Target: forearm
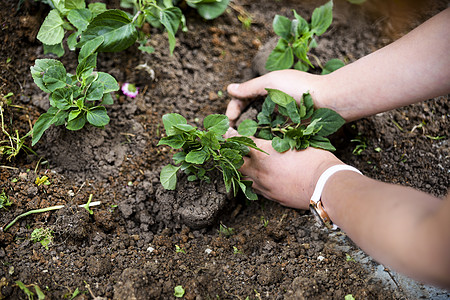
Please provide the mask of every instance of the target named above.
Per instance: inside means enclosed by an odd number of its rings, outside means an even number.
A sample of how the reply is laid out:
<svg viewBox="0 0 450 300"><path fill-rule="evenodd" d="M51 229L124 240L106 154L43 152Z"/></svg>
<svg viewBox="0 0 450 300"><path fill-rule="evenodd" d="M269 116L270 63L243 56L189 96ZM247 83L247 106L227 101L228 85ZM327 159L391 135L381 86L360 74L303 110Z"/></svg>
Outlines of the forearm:
<svg viewBox="0 0 450 300"><path fill-rule="evenodd" d="M355 173L341 171L331 177L325 187L322 198L325 208L333 221L343 229L354 242L370 255L380 262L398 271L420 280L446 287L450 287L450 238L450 199L441 200L432 196L410 188L379 182Z"/></svg>
<svg viewBox="0 0 450 300"><path fill-rule="evenodd" d="M317 106L334 109L348 121L388 110L449 93L450 89L450 56L448 52L450 45L450 9L447 9L426 22L395 42L332 73L321 77L311 92Z"/></svg>

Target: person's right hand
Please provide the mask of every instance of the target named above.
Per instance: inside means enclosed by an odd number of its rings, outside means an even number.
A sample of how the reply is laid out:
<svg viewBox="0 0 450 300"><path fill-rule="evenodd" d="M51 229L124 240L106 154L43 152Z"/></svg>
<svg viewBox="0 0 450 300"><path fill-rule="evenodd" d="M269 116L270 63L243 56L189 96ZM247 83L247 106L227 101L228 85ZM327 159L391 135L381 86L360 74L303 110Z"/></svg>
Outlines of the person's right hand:
<svg viewBox="0 0 450 300"><path fill-rule="evenodd" d="M291 69L289 70L284 70L271 72L264 75L240 84L230 84L227 89L228 93L232 98L227 107L226 114L230 121L230 125L234 126L242 111L252 100L259 96L265 96L267 93L266 88L277 89L282 91L292 96L296 101L300 101L303 94L309 91L314 100L314 93L318 80L322 76Z"/></svg>

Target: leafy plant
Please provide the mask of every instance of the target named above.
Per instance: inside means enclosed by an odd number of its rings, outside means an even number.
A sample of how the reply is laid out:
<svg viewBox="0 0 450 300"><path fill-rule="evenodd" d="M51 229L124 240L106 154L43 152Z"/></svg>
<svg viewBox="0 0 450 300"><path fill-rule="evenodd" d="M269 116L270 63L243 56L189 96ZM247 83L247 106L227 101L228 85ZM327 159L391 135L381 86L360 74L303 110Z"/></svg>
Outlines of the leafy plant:
<svg viewBox="0 0 450 300"><path fill-rule="evenodd" d="M38 285L34 284L28 285L28 286L23 283L24 282L19 281L15 281L15 284L27 295L28 299L29 300L33 300L34 298L34 293L27 287L34 287L36 294L39 300L41 300L45 299L45 295L39 287Z"/></svg>
<svg viewBox="0 0 450 300"><path fill-rule="evenodd" d="M8 196L3 189L2 192L1 194L0 192L0 209L8 207L12 205L12 202Z"/></svg>
<svg viewBox="0 0 450 300"><path fill-rule="evenodd" d="M225 140L222 135L226 133L229 127L229 120L225 115L215 114L210 115L205 118L203 124L205 131L200 130L193 126L189 125L184 117L175 113L163 115L162 119L167 136L162 138L157 145L167 145L175 149L182 150L173 155L173 160L175 165L170 164L162 168L160 176L160 180L164 188L170 190L174 190L177 182L177 173L180 169L188 175L188 181L201 180L210 181L209 171L218 170L223 174L223 179L228 193L232 188L235 196L239 188L242 190L248 199L253 200L258 198L251 188L252 181L247 181L242 179L242 175L238 170L243 164L243 157L250 151L249 147L262 151L256 145L253 140L247 137L238 136L229 138Z"/></svg>
<svg viewBox="0 0 450 300"><path fill-rule="evenodd" d="M44 175L45 176L40 177L36 177L35 184L37 184L39 186L43 184L45 185L49 185L51 184L49 180L48 181L48 177Z"/></svg>
<svg viewBox="0 0 450 300"><path fill-rule="evenodd" d="M246 120L241 123L238 128L239 134L246 136L256 135L260 138L268 140L272 140L272 146L277 152L282 152L292 149L304 149L310 146L333 151L335 148L326 137L339 129L346 122L343 118L333 110L326 108L315 109L312 98L309 93L304 93L299 104L289 95L281 91L273 89L266 89L269 92L263 104L261 112L257 116L258 122L251 120Z"/></svg>
<svg viewBox="0 0 450 300"><path fill-rule="evenodd" d="M208 20L214 19L223 14L227 7L230 1L228 0L186 0L186 3L190 6L196 9L197 9L198 13L204 18Z"/></svg>
<svg viewBox="0 0 450 300"><path fill-rule="evenodd" d="M221 223L220 222L219 231L219 235L222 235L228 237L234 234L234 228L230 227L228 227L225 225Z"/></svg>
<svg viewBox="0 0 450 300"><path fill-rule="evenodd" d="M50 94L50 107L48 111L40 116L33 128L32 146L36 144L42 136L42 135L52 124L57 125L65 125L68 130L78 130L84 127L87 122L97 127L103 128L110 120L104 105L113 104L113 99L110 93L119 90L118 82L110 75L106 73L94 71L97 61L97 53L95 52L105 39L101 36L87 43L82 47L78 57L78 64L75 75L68 73L62 63L57 60L51 59L37 59L34 66L30 68L35 83L42 90Z"/></svg>
<svg viewBox="0 0 450 300"><path fill-rule="evenodd" d="M186 253L185 249L179 246L180 245L175 245L176 251L176 253L182 253L186 254Z"/></svg>
<svg viewBox="0 0 450 300"><path fill-rule="evenodd" d="M50 245L53 241L53 232L51 229L47 228L35 228L31 234L31 241L35 243L40 242L43 247L47 250L49 249L49 243Z"/></svg>
<svg viewBox="0 0 450 300"><path fill-rule="evenodd" d="M325 4L315 9L311 17L311 22L309 23L294 10L293 11L295 19L291 20L286 17L280 15L276 15L273 21L273 28L275 33L280 37L276 46L267 59L265 67L270 71L288 69L294 66L295 70L308 71L310 67L314 68L308 56L310 49L317 47L316 37L322 35L328 28L332 22L333 17L332 14L333 2L330 1ZM322 75L330 73L344 65L344 63L338 59L333 59L322 66L318 58L315 57L317 62L322 69Z"/></svg>

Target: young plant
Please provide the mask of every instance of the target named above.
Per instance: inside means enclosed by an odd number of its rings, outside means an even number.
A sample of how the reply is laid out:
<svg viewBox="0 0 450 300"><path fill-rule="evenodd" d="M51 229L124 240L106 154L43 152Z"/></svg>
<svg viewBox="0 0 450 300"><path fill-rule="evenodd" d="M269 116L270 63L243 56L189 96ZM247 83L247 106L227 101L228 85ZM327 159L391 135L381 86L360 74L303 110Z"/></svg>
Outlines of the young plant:
<svg viewBox="0 0 450 300"><path fill-rule="evenodd" d="M294 69L304 71L308 71L309 67L314 68L308 56L310 49L317 46L315 37L322 35L328 28L332 22L332 14L333 2L330 1L314 10L311 19L310 24L293 9L295 19L291 20L286 17L280 15L276 15L273 21L273 28L275 33L280 37L276 46L269 56L266 62L266 69L270 71L288 69L294 65ZM327 72L332 71L343 65L343 61L337 65L335 60L326 66Z"/></svg>
<svg viewBox="0 0 450 300"><path fill-rule="evenodd" d="M35 243L40 242L43 247L47 250L49 249L49 243L50 245L53 241L53 232L51 229L47 228L35 228L31 234L31 241Z"/></svg>
<svg viewBox="0 0 450 300"><path fill-rule="evenodd" d="M75 75L68 73L62 63L53 59L37 59L34 66L31 69L32 76L37 86L42 90L50 94L50 107L48 111L40 116L33 128L32 146L36 144L45 132L52 124L57 125L65 125L68 130L78 130L84 127L87 122L97 127L103 128L110 120L104 105L113 104L113 99L110 93L119 90L118 82L110 75L106 73L94 71L97 61L97 55L96 51L104 41L104 37L100 36L84 45L81 49L78 59L79 63Z"/></svg>
<svg viewBox="0 0 450 300"><path fill-rule="evenodd" d="M162 138L157 145L167 145L175 149L180 149L181 151L173 155L173 160L175 165L170 164L162 168L160 176L160 181L165 189L172 190L176 189L177 173L180 169L188 175L188 181L193 181L198 179L210 182L208 172L214 170L219 170L223 175L223 179L228 193L232 188L235 196L239 188L243 191L246 197L251 200L255 200L258 198L251 188L252 181L242 180L243 176L238 170L243 164L243 157L250 151L249 147L262 151L256 145L253 140L247 137L238 136L229 138L225 140L223 136L227 131L229 127L229 120L225 115L215 114L207 116L203 121L204 131L200 130L193 126L189 125L184 117L175 113L163 115L162 119L167 136Z"/></svg>
<svg viewBox="0 0 450 300"><path fill-rule="evenodd" d="M346 122L341 116L332 110L327 108L323 108L315 109L312 98L309 93L304 94L299 104L289 95L281 91L273 89L266 89L269 92L263 104L261 112L257 116L258 122L251 120L246 120L241 123L238 128L239 134L246 136L256 135L260 138L268 140L272 140L272 146L277 152L282 152L292 149L304 149L310 146L317 148L334 151L335 149L326 136L335 132Z"/></svg>
<svg viewBox="0 0 450 300"><path fill-rule="evenodd" d="M0 193L0 209L8 207L12 205L12 202L6 194L4 190L3 188L2 193Z"/></svg>
<svg viewBox="0 0 450 300"><path fill-rule="evenodd" d="M38 300L42 300L45 299L45 295L42 291L39 286L35 284L27 285L20 281L15 281L15 283L27 296L28 300L33 300L35 294L28 288L30 287L34 287L34 289L38 298Z"/></svg>

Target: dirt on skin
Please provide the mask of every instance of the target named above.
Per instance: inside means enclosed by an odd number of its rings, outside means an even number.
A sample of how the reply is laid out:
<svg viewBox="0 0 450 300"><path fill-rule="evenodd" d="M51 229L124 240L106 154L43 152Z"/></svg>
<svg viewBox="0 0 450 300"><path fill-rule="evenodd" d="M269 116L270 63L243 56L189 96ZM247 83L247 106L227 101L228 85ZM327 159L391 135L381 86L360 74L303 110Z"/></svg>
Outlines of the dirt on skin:
<svg viewBox="0 0 450 300"><path fill-rule="evenodd" d="M0 231L0 299L25 299L27 295L14 283L21 280L34 293L34 284L40 287L48 299L70 298L77 288L81 293L76 299L103 297L109 299L174 299L174 286L183 285L186 299L342 299L349 293L357 299L407 299L405 291L383 282L372 274L377 265L370 260L358 261L351 257L360 250L342 233L332 234L317 226L309 212L286 208L264 199L248 203L242 196L230 201L220 184L220 176L216 176L212 187L201 183L179 187L176 192L164 191L159 182L159 170L170 161L171 149L156 146L163 133L161 119L165 113L174 112L184 115L190 124L201 126L203 118L212 113L224 113L228 99L225 88L229 83L246 81L261 72L261 63L255 63L253 59L264 44L274 35L271 25L274 15L279 14L292 18L293 7L301 16L309 16L319 2L235 0L223 16L213 21L204 21L192 10L185 11L189 31L177 33L177 45L171 57L168 52L167 36L159 30L151 29L151 45L157 50L152 54L143 54L134 46L120 53L99 54L98 70L110 73L120 82L136 83L140 90L139 96L133 100L117 92L114 105L107 108L112 122L103 130L89 127L78 132L69 132L62 128L50 128L31 152L21 152L9 161L3 156L0 162L0 189L12 202L11 206L1 210L0 223L3 227L21 213L34 209L64 204L61 210L30 215L20 220L6 232ZM407 185L443 198L449 186L449 118L448 95L346 124L333 138L339 158L377 180ZM13 92L12 105L4 108L4 129L24 136L48 106L48 97L34 85L29 70L35 59L46 57L36 34L49 9L39 2L25 1L18 11L16 1L5 0L0 15L0 94ZM333 23L329 31L318 39L318 46L313 53L323 61L336 57L351 62L388 43L399 30L408 30L448 5L447 1L435 2L420 13L412 12L402 21L373 6L359 6L336 0ZM46 248L30 239L35 228L47 228L53 231L53 242ZM75 70L76 54L67 52L62 60L68 70ZM92 214L78 205L85 204L91 195L102 204L92 208ZM239 20L239 15L245 12L252 16L252 25L246 29ZM35 183L36 177L48 176L49 185ZM119 7L117 1L108 3L108 8ZM6 134L0 131L0 141L7 140ZM28 137L24 145L31 146Z"/></svg>

